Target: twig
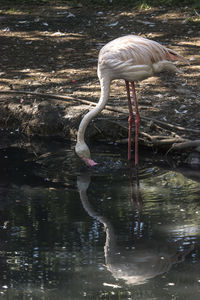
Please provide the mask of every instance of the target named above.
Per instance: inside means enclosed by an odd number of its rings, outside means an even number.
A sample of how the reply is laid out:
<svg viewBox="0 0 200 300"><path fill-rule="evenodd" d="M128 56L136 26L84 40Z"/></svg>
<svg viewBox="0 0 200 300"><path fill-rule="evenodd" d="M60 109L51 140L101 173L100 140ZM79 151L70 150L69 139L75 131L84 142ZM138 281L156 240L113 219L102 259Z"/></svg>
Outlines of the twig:
<svg viewBox="0 0 200 300"><path fill-rule="evenodd" d="M149 117L143 117L145 116L141 117L143 120L152 121L156 123L160 124L167 127L168 128L176 129L182 131L187 131L196 133L200 133L200 130L196 129L187 128L179 126L173 125L169 123L164 122L159 120L153 119Z"/></svg>
<svg viewBox="0 0 200 300"><path fill-rule="evenodd" d="M160 145L168 145L176 143L178 144L180 143L191 142L185 139L174 138L170 138L168 139L162 139L160 140L156 139L152 140L152 142L155 146Z"/></svg>
<svg viewBox="0 0 200 300"><path fill-rule="evenodd" d="M164 131L162 130L165 130L167 132L171 133L169 134L172 135L173 133L174 137L181 138L177 133L168 128L164 128L162 127L157 124L156 125L154 121L153 126L157 127L156 128L156 129Z"/></svg>

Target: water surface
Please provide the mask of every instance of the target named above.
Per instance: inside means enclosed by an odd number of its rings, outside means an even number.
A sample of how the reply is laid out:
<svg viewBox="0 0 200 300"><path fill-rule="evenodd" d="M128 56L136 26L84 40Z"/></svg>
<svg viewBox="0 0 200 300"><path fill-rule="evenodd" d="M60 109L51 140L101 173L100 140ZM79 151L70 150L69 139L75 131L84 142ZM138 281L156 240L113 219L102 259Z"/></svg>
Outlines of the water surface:
<svg viewBox="0 0 200 300"><path fill-rule="evenodd" d="M79 163L72 164L72 150L65 158L61 155L58 161L58 154L42 156L34 161L30 153L18 148L9 148L0 152L2 171L0 177L0 252L1 256L0 289L0 299L121 299L200 299L200 193L200 184L196 178L168 168L161 167L147 159L141 160L138 179L134 168L116 158L110 158L94 171L77 167Z"/></svg>

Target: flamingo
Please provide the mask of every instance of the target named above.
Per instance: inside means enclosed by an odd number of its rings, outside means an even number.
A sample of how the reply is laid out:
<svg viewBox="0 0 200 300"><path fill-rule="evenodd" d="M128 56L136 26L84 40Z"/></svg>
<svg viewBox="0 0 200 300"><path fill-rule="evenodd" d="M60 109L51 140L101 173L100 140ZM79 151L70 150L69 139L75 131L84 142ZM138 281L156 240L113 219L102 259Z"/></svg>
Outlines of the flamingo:
<svg viewBox="0 0 200 300"><path fill-rule="evenodd" d="M143 239L139 240L139 238L134 240L134 233L131 234L131 241L134 242L133 247L127 247L127 238L124 246L123 244L123 240L120 239L120 246L118 243L118 236L112 224L109 219L95 211L91 204L87 193L90 183L91 177L87 174L80 174L77 179L77 186L79 193L81 202L88 215L95 219L103 225L105 230L106 238L104 249L105 262L105 266L116 280L123 280L127 284L134 285L143 284L155 277L169 271L173 265L184 261L185 257L194 249L194 245L189 243L185 248L185 240L184 238L166 243L161 240L155 242L152 240L147 241Z"/></svg>
<svg viewBox="0 0 200 300"><path fill-rule="evenodd" d="M140 36L132 35L127 35L113 40L108 43L100 50L98 60L98 67L97 74L100 82L101 90L100 98L96 106L84 116L79 126L77 137L77 142L75 148L77 155L89 166L95 166L97 163L91 159L90 151L84 139L86 129L89 123L97 114L101 112L107 103L109 96L111 81L115 79L124 79L126 87L129 111L129 115L128 156L128 160L131 160L131 135L133 124L133 113L130 92L130 84L132 92L136 115L135 120L135 166L138 167L138 135L140 123L140 118L137 101L134 82L146 79L162 71L167 70L180 73L181 71L177 69L173 62L181 60L186 63L189 63L183 56L173 50L169 49L155 41L144 38Z"/></svg>

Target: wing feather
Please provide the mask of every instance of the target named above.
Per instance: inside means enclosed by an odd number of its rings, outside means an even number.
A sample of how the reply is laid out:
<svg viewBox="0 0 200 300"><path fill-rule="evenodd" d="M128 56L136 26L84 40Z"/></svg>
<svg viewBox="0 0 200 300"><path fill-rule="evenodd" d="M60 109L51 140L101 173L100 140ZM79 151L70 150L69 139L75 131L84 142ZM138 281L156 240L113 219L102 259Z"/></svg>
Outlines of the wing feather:
<svg viewBox="0 0 200 300"><path fill-rule="evenodd" d="M127 72L131 72L132 67L132 74L136 68L136 66L140 66L140 70L145 67L145 73L148 69L148 76L144 76L146 77L151 76L154 69L153 65L163 61L172 61L181 60L188 63L188 61L179 54L173 50L169 49L154 41L138 36L132 35L128 35L114 40L105 45L100 51L99 56L99 70L107 70L112 78L125 78L121 76ZM141 80L140 76L137 78ZM151 73L150 68L152 71Z"/></svg>

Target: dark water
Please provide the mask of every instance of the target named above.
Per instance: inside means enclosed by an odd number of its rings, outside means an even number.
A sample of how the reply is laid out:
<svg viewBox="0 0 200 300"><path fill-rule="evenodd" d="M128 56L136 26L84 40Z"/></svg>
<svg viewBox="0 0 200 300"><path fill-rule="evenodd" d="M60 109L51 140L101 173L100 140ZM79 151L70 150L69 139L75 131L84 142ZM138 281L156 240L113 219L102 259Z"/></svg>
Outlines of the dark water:
<svg viewBox="0 0 200 300"><path fill-rule="evenodd" d="M151 300L158 299L200 299L200 184L197 176L187 172L187 178L178 170L167 169L142 158L138 179L135 173L126 163L122 164L120 159L110 157L94 171L79 168L79 161L73 159L73 150L61 155L49 153L33 160L33 156L24 150L17 148L9 148L1 151L0 198L0 299L139 299Z"/></svg>

